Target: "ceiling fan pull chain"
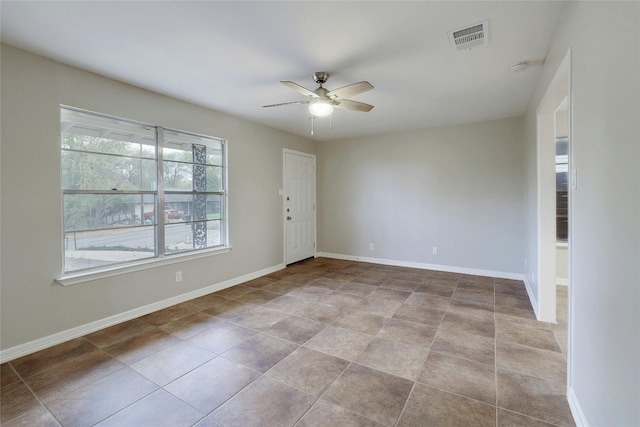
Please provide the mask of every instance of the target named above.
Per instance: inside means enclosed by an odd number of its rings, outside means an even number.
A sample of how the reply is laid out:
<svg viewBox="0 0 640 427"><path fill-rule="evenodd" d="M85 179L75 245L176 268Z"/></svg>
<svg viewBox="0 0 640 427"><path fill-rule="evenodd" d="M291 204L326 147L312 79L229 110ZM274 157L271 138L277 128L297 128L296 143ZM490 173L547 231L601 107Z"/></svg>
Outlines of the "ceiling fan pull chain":
<svg viewBox="0 0 640 427"><path fill-rule="evenodd" d="M330 131L332 131L332 114L329 115L330 125Z"/></svg>
<svg viewBox="0 0 640 427"><path fill-rule="evenodd" d="M313 137L314 133L314 117L315 116L311 115L311 134Z"/></svg>

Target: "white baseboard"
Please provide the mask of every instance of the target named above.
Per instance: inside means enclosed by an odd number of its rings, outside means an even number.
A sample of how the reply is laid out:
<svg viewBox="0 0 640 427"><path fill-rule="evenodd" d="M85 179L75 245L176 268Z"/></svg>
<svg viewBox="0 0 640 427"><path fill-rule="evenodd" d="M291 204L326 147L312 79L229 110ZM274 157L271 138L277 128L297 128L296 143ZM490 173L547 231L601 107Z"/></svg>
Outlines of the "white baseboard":
<svg viewBox="0 0 640 427"><path fill-rule="evenodd" d="M347 255L322 252L318 252L315 256L354 261L359 261L379 264L414 268L430 270L456 273L492 277L515 280L524 280L524 275L519 273L515 273L475 269L459 267L403 261L378 258L364 257Z"/></svg>
<svg viewBox="0 0 640 427"><path fill-rule="evenodd" d="M536 296L531 287L530 283L526 277L524 277L523 282L524 280L525 287L535 315L536 319L540 320L539 305Z"/></svg>
<svg viewBox="0 0 640 427"><path fill-rule="evenodd" d="M567 397L570 409L575 423L577 427L589 427L589 425L579 403L578 399L574 392L573 388L570 387L567 392Z"/></svg>
<svg viewBox="0 0 640 427"><path fill-rule="evenodd" d="M221 282L183 294L150 304L76 327L41 338L0 351L0 363L4 363L15 359L82 336L171 306L249 281L285 268L285 264L280 264L259 271Z"/></svg>

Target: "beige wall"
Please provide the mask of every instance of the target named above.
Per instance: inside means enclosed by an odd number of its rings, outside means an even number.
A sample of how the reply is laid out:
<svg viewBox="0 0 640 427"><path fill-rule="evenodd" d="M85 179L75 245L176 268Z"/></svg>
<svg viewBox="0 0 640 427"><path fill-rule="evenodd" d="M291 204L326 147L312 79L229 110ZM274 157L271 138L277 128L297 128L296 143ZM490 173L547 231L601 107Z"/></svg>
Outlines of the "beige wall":
<svg viewBox="0 0 640 427"><path fill-rule="evenodd" d="M316 142L153 93L2 45L1 70L2 74L1 173L2 196L1 235L1 349L6 349L159 301L281 264L283 259L282 201L277 190L282 187L282 151L284 147L315 154ZM65 287L53 282L61 273L62 262L60 185L59 180L59 104L63 104L169 127L229 139L229 208L232 251L228 253ZM176 285L174 272L183 270L184 281Z"/></svg>
<svg viewBox="0 0 640 427"><path fill-rule="evenodd" d="M512 118L493 121L320 143L318 147L319 251L345 255L486 271L522 274L523 198L523 152L521 118ZM434 246L438 247L438 255L431 253ZM374 251L369 250L369 243L374 243Z"/></svg>
<svg viewBox="0 0 640 427"><path fill-rule="evenodd" d="M530 279L536 267L536 223L538 208L536 200L536 109L565 55L571 48L571 105L572 167L578 170L578 187L573 193L570 231L571 269L569 341L569 399L578 418L578 425L604 426L608 425L631 426L640 424L640 335L637 330L640 323L640 181L640 55L640 2L568 2L547 55L538 84L532 96L525 118L526 162L526 219L525 250L530 262L526 275ZM539 285L534 281L530 284L536 290Z"/></svg>

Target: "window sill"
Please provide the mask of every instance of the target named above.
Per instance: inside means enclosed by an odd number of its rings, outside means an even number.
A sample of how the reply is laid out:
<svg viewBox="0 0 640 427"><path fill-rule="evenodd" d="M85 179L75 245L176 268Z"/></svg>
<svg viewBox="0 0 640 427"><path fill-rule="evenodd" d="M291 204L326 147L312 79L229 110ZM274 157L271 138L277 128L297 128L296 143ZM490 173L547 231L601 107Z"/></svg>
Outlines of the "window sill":
<svg viewBox="0 0 640 427"><path fill-rule="evenodd" d="M113 266L104 269L85 272L66 274L56 279L56 282L63 286L69 286L133 272L145 270L158 267L201 258L227 253L231 251L231 246L204 250L193 253L178 254L160 259L155 258L150 260L140 261L123 265Z"/></svg>

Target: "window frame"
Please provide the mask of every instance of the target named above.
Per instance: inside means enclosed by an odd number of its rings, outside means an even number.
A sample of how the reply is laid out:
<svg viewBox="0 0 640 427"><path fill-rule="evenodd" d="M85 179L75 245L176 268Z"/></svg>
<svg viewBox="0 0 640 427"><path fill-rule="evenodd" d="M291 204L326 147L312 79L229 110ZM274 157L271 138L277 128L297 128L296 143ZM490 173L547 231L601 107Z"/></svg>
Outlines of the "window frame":
<svg viewBox="0 0 640 427"><path fill-rule="evenodd" d="M94 112L65 105L59 105L60 119L59 150L61 217L61 244L62 254L61 275L55 280L60 284L65 286L146 269L229 252L231 248L229 236L228 195L228 140L222 138L150 124L106 114ZM63 148L62 137L65 131L62 127L64 112L69 112L87 117L89 120L104 121L104 127L108 126L110 121L122 122L141 127L153 129L155 137L155 160L156 181L155 190L145 190L143 183L138 190L106 190L102 189L88 190L64 188L63 175L63 152L68 151L84 152L98 155L111 154L88 151L68 149ZM153 225L154 231L154 256L137 260L129 260L114 262L106 265L66 271L66 237L68 232L65 228L65 197L71 194L134 194L144 198L148 194L153 195L155 202L154 206L155 216ZM185 249L175 253L167 253L165 242L166 225L170 224L165 219L165 196L167 191L164 186L165 181L163 151L165 144L165 131L184 136L212 141L220 144L220 165L212 165L221 168L220 185L219 191L195 191L192 185L191 190L177 191L169 191L169 194L202 195L219 194L221 204L219 221L220 245L201 248ZM192 216L182 224L204 223L207 231L207 224L213 220L198 220ZM143 226L144 203L141 204L140 225L120 228L138 229ZM207 165L193 161L187 163L193 166L198 164ZM150 159L141 153L139 159ZM115 154L115 156L136 158L131 156ZM110 229L105 227L96 230Z"/></svg>

